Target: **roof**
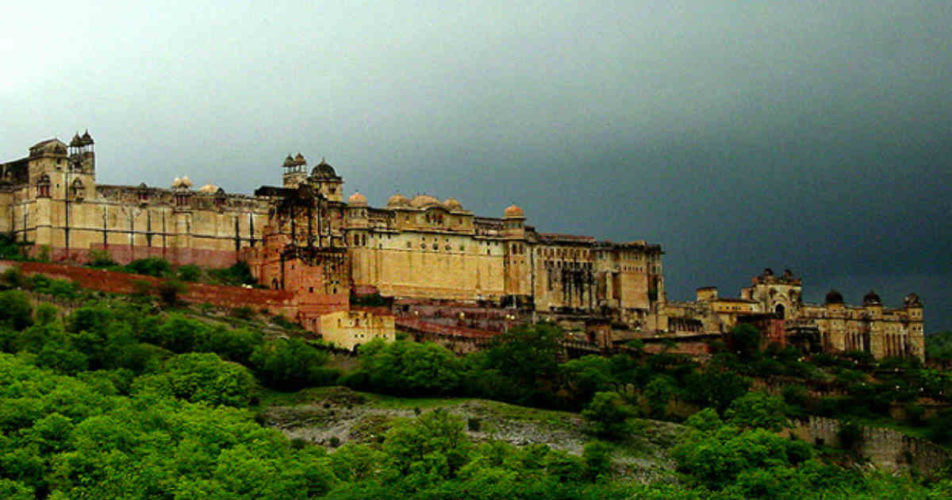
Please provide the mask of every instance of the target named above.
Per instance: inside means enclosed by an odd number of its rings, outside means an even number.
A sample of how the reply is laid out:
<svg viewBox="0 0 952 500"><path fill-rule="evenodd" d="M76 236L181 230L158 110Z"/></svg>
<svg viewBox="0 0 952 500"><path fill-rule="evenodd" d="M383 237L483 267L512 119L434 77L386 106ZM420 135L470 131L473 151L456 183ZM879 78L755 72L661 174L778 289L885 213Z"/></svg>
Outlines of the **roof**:
<svg viewBox="0 0 952 500"><path fill-rule="evenodd" d="M719 298L714 300L714 302L719 302L740 303L755 304L759 304L759 301L737 298Z"/></svg>
<svg viewBox="0 0 952 500"><path fill-rule="evenodd" d="M321 162L312 169L311 176L324 179L338 179L336 172L332 166L326 162L325 158L322 158Z"/></svg>
<svg viewBox="0 0 952 500"><path fill-rule="evenodd" d="M554 233L537 233L540 239L546 241L563 241L577 243L595 243L596 241L595 237L577 235Z"/></svg>

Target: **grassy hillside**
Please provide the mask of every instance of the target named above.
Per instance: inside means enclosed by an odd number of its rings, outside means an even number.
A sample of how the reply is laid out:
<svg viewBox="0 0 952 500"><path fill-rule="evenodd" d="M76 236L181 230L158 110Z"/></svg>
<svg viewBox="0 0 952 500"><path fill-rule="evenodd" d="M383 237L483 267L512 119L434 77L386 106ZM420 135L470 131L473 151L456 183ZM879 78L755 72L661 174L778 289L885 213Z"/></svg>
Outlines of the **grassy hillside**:
<svg viewBox="0 0 952 500"><path fill-rule="evenodd" d="M466 421L466 434L475 442L501 441L520 446L543 445L575 455L582 455L584 445L594 439L586 430L586 421L577 413L540 409L475 398L404 398L354 391L345 387L322 387L302 390L296 393L271 393L263 397L259 421L284 433L290 439L323 446L330 451L349 442L369 444L378 442L392 428L425 412L440 408ZM648 481L674 478L676 464L668 453L684 430L683 426L668 422L645 419L632 419L631 424L632 433L623 439L609 443L613 450L614 469L623 476Z"/></svg>

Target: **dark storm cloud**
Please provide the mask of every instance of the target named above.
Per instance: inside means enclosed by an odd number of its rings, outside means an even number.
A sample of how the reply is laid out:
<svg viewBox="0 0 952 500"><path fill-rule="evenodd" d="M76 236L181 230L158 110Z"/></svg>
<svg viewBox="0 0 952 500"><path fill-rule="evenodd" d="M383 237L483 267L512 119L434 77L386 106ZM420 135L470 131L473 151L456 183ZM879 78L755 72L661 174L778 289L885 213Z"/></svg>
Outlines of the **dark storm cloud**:
<svg viewBox="0 0 952 500"><path fill-rule="evenodd" d="M0 23L0 49L6 72L0 82L0 148L4 159L19 156L36 140L89 126L96 139L103 182L165 184L180 174L242 192L277 180L283 155L300 150L314 163L326 154L348 183L381 205L393 191L453 196L481 214L498 214L510 202L520 203L539 230L582 233L616 240L647 239L664 244L669 297L688 299L696 286L715 285L732 294L763 267L790 268L805 278L807 300L819 300L829 287L838 287L853 302L875 287L889 304L899 304L906 291L918 291L927 303L927 330L952 329L952 303L946 288L952 276L951 233L952 124L952 5L948 2L628 2L486 2L451 5L445 2L352 4L280 2L275 7L233 2L171 5L81 4L16 6ZM42 17L49 28L42 36L32 27Z"/></svg>

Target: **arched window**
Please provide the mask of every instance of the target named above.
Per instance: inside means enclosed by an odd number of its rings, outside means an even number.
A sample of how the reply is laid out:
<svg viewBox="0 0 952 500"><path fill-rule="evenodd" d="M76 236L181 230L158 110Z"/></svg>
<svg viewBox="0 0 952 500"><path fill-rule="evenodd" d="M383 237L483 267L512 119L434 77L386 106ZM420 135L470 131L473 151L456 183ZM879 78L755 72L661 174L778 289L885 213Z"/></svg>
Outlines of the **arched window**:
<svg viewBox="0 0 952 500"><path fill-rule="evenodd" d="M75 179L72 183L70 188L71 192L71 197L74 199L79 200L83 199L85 193L85 189L84 185L80 179Z"/></svg>
<svg viewBox="0 0 952 500"><path fill-rule="evenodd" d="M50 180L48 174L44 174L39 177L37 184L37 197L44 198L50 198Z"/></svg>

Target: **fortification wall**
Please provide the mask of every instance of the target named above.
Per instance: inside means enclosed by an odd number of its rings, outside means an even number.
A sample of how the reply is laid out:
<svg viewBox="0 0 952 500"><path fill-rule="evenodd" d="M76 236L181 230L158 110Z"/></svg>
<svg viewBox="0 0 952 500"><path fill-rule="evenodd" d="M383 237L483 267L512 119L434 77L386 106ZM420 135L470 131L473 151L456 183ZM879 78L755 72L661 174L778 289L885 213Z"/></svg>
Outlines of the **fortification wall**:
<svg viewBox="0 0 952 500"><path fill-rule="evenodd" d="M109 271L68 265L30 262L0 261L0 272L16 266L26 275L42 274L52 278L69 280L75 282L81 287L109 293L128 294L139 292L143 288L154 290L165 280L148 276ZM257 309L266 308L273 314L282 314L293 319L297 316L298 304L291 292L280 290L272 290L189 283L186 291L179 296L181 300L192 303L209 303L216 306L227 307L251 307ZM346 307L346 302L341 304L339 299L334 297L327 300L329 307L341 305Z"/></svg>
<svg viewBox="0 0 952 500"><path fill-rule="evenodd" d="M949 454L944 448L931 442L911 437L890 429L861 426L862 437L857 444L857 453L878 467L893 471L912 469L927 475L937 472L949 462ZM840 436L841 423L835 419L813 416L804 421L800 421L792 432L795 436L812 443L841 447Z"/></svg>

